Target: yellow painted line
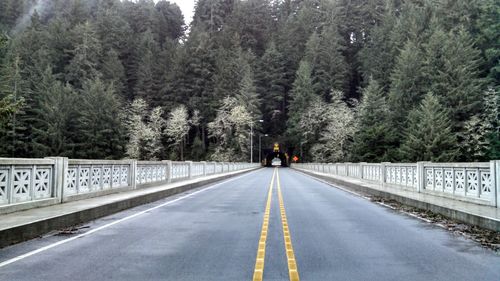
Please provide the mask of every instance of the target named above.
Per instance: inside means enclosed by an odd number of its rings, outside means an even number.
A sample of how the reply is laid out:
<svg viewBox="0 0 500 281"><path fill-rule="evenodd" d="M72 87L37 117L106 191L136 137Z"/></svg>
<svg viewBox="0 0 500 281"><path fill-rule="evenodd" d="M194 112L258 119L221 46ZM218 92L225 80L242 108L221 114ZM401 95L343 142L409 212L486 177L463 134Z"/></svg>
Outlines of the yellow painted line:
<svg viewBox="0 0 500 281"><path fill-rule="evenodd" d="M269 224L270 214L272 195L272 188L273 190L275 176L277 172L277 170L275 167L269 188L266 206L264 216L262 228L257 251L256 261L253 278L253 281L263 281L263 274L265 258L266 243Z"/></svg>
<svg viewBox="0 0 500 281"><path fill-rule="evenodd" d="M287 259L288 263L289 279L291 281L299 281L300 279L298 271L297 265L293 248L289 229L286 214L283 198L281 191L281 188L278 169L276 170L277 178L278 196L279 200L279 205L281 217L284 236L284 240Z"/></svg>

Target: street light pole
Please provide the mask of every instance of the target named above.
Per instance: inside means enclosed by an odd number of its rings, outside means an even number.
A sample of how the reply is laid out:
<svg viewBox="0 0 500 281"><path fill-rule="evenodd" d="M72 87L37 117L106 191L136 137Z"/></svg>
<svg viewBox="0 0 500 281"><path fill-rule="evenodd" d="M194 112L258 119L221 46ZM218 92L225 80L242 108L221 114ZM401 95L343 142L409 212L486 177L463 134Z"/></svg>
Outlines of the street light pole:
<svg viewBox="0 0 500 281"><path fill-rule="evenodd" d="M262 163L261 154L262 154L261 147L261 140L263 136L266 137L270 135L266 134L263 134L265 135L260 134L262 135L259 135L259 163Z"/></svg>
<svg viewBox="0 0 500 281"><path fill-rule="evenodd" d="M254 121L250 122L250 163L253 163L253 122ZM261 119L257 121L259 122L262 123L265 121Z"/></svg>
<svg viewBox="0 0 500 281"><path fill-rule="evenodd" d="M250 132L251 130L250 135L250 163L253 163L253 122L251 122L250 125Z"/></svg>

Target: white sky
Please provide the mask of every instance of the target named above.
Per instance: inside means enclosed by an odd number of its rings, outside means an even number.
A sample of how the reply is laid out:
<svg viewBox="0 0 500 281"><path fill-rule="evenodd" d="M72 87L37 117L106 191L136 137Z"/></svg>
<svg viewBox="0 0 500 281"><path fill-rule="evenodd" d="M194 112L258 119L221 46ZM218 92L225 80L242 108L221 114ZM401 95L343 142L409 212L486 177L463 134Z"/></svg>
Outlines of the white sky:
<svg viewBox="0 0 500 281"><path fill-rule="evenodd" d="M180 8L181 9L184 16L185 23L188 25L189 25L192 19L194 11L194 6L195 0L167 0L170 2L175 2Z"/></svg>

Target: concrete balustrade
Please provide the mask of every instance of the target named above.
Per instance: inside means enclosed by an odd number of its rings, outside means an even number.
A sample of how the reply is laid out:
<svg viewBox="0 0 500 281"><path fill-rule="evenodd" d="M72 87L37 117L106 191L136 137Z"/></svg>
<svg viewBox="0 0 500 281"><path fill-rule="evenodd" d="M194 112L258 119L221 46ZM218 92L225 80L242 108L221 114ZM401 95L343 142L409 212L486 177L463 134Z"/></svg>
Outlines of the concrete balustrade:
<svg viewBox="0 0 500 281"><path fill-rule="evenodd" d="M258 167L258 164L240 163L197 162L157 161L117 160L80 160L61 157L52 157L41 159L0 158L0 214L6 213L82 199L100 196L122 191L177 181L182 181L204 176L220 174L232 171L238 171Z"/></svg>
<svg viewBox="0 0 500 281"><path fill-rule="evenodd" d="M500 207L500 161L496 160L491 162L473 163L436 163L428 162L406 163L304 163L293 163L293 167L300 170L311 171L350 178L365 180L371 182L378 182L385 187L405 189L421 193L425 193L483 205Z"/></svg>

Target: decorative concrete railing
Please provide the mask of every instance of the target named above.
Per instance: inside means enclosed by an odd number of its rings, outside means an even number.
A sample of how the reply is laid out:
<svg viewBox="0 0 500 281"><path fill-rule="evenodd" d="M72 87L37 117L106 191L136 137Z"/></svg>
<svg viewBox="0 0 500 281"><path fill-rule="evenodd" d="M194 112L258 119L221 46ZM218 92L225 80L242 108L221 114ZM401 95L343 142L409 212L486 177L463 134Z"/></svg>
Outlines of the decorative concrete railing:
<svg viewBox="0 0 500 281"><path fill-rule="evenodd" d="M5 205L50 198L54 195L54 181L56 160L51 159L11 159L7 160L3 159L0 163L0 205Z"/></svg>
<svg viewBox="0 0 500 281"><path fill-rule="evenodd" d="M121 191L133 189L144 186L191 179L211 175L221 174L226 172L243 170L258 167L258 164L240 163L194 162L118 160L78 160L61 157L33 159L0 158L0 214L36 207L49 205L86 198L95 197Z"/></svg>
<svg viewBox="0 0 500 281"><path fill-rule="evenodd" d="M136 174L135 179L136 185L140 185L147 184L164 181L168 180L169 176L169 172L168 163L164 162L152 161L138 161L136 168Z"/></svg>
<svg viewBox="0 0 500 281"><path fill-rule="evenodd" d="M292 166L297 169L359 179L371 182L379 182L382 186L412 190L418 192L427 193L480 204L500 207L500 160L481 163L436 163L428 162L406 163L297 163Z"/></svg>
<svg viewBox="0 0 500 281"><path fill-rule="evenodd" d="M90 194L102 191L110 190L114 190L127 187L132 186L132 177L131 172L133 169L133 160L117 161L95 160L77 160L69 159L67 162L67 167L65 170L65 178L63 188L63 194L64 198L76 195Z"/></svg>

